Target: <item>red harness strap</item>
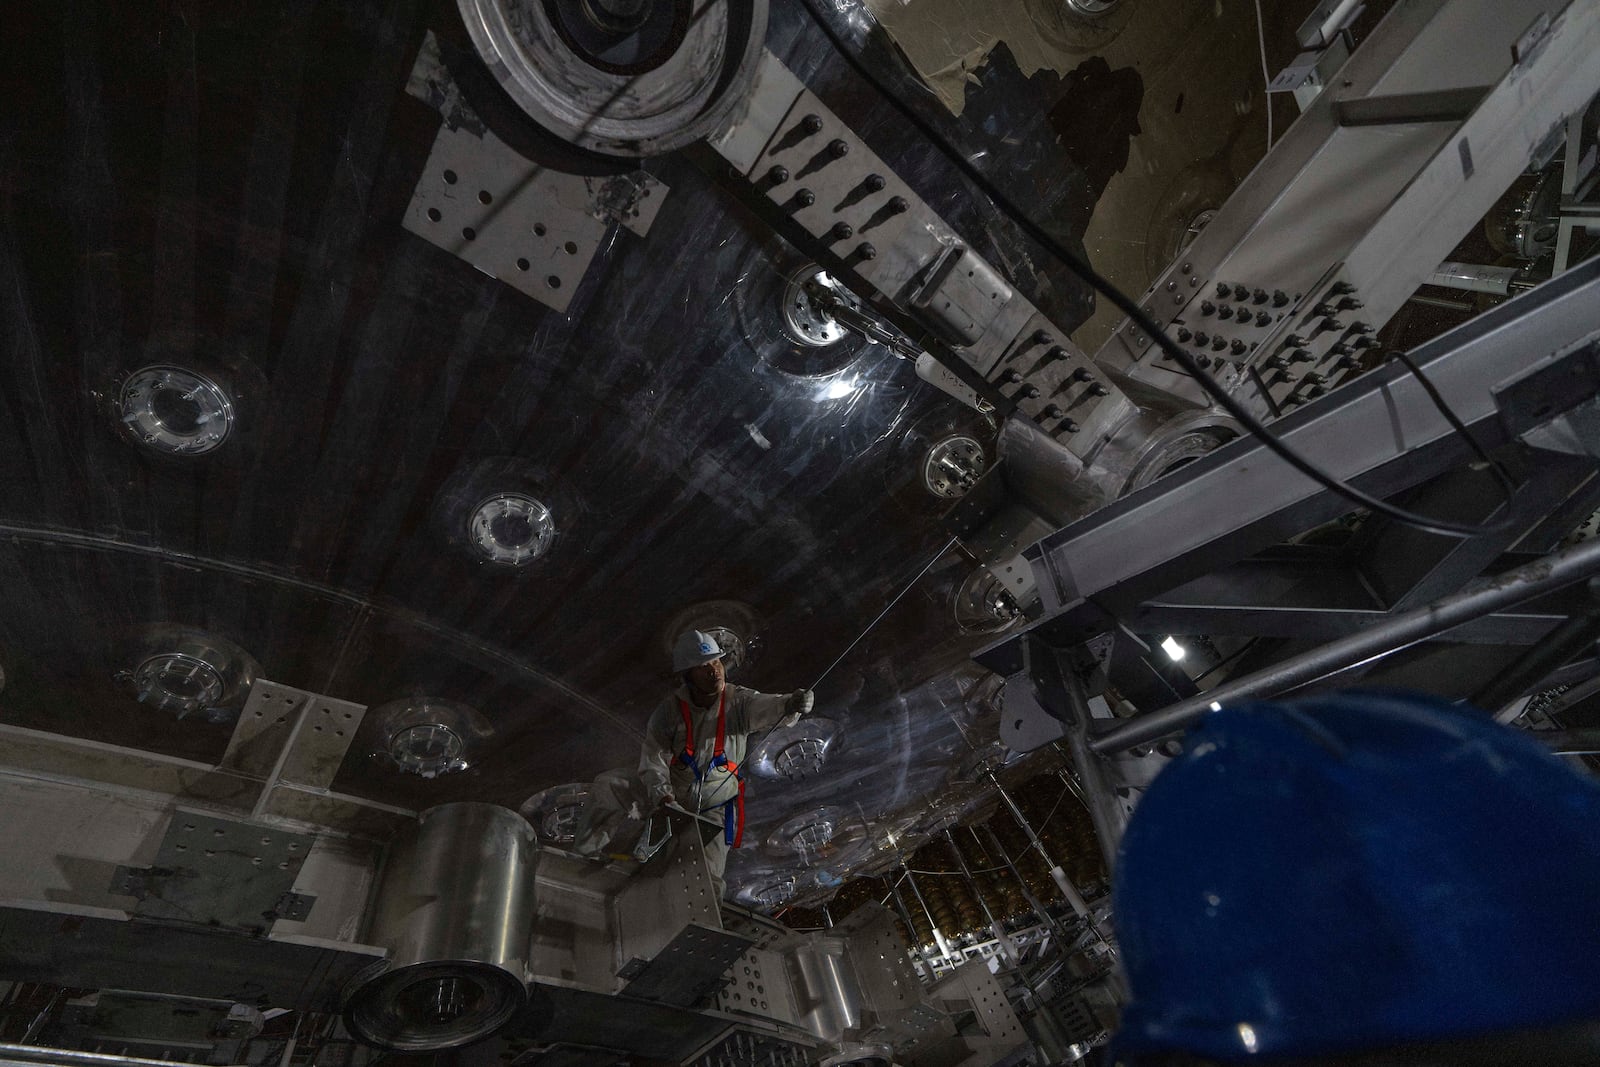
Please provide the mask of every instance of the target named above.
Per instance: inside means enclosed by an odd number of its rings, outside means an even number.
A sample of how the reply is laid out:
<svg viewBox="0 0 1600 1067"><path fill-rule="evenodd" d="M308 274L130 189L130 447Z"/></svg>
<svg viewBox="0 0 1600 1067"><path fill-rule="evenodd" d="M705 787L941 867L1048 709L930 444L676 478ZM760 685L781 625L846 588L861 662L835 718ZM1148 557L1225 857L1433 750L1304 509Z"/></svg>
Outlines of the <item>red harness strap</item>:
<svg viewBox="0 0 1600 1067"><path fill-rule="evenodd" d="M737 764L727 760L725 753L726 727L726 688L719 698L716 740L708 768L723 767L736 778L738 789L736 797L722 805L725 811L725 840L733 849L741 846L745 819L744 803L745 793L745 780ZM705 775L700 769L695 755L692 716L688 702L680 697L679 703L685 730L685 747L677 759L690 769L698 783Z"/></svg>

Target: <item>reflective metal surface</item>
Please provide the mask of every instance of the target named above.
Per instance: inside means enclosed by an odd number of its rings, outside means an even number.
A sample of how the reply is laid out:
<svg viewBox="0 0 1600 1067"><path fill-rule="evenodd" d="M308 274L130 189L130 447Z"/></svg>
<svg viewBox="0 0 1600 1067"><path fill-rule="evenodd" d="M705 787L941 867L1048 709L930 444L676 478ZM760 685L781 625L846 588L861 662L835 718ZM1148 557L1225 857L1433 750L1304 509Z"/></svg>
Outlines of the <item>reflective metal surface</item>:
<svg viewBox="0 0 1600 1067"><path fill-rule="evenodd" d="M635 762L646 715L665 690L671 637L687 626L736 634L737 682L770 692L807 686L844 653L897 593L914 586L823 680L816 711L840 726L818 771L750 782L747 843L732 860L729 885L790 879L816 890L815 872L752 847L789 817L842 798L867 821L892 826L943 797L948 764L968 750L964 659L985 637L959 628L952 595L971 569L955 551L939 558L953 501L929 493L924 476L930 449L952 435L980 442L993 472L995 424L919 379L911 363L853 334L822 348L801 347L785 331L781 297L807 259L751 222L737 201L679 155L649 161L665 202L649 233L603 243L562 315L405 230L404 217L441 126L480 123L525 154L527 117L455 79L458 55L476 53L450 5L268 7L192 12L188 22L123 4L66 24L53 4L28 2L11 14L17 39L37 40L37 67L0 116L11 167L61 182L25 185L0 227L0 315L14 339L0 402L1 721L212 766L226 753L233 725L137 705L126 677L156 653L140 637L154 623L226 637L286 684L370 707L328 789L412 811L463 799L518 806L534 794ZM222 446L198 456L160 457L120 436L115 410L127 375L156 365L194 369L230 394L236 418ZM1001 263L1013 237L886 108L863 96L850 119L979 253ZM480 504L516 495L541 503L557 531L540 554L512 567L487 559L470 533ZM449 723L468 766L429 777L399 770L412 747L392 707L448 702L477 709L485 732ZM773 13L766 46L824 86L845 68L800 9L785 4ZM1088 313L1083 285L1051 264L1018 261L1013 282L1047 297L1063 326ZM1039 109L1041 89L1022 80L970 110L1004 126ZM1015 147L1040 173L1072 165L1058 144ZM1083 190L1061 183L1044 200L1083 213ZM415 93L406 87L430 47L443 57ZM962 124L975 152L989 140Z"/></svg>
<svg viewBox="0 0 1600 1067"><path fill-rule="evenodd" d="M493 1033L507 1022L526 1001L525 976L534 912L533 829L515 812L489 804L458 803L433 808L419 815L416 830L399 842L389 858L368 940L390 950L385 969L349 993L345 1008L346 1023L361 1039L388 1049L418 1051L458 1047Z"/></svg>

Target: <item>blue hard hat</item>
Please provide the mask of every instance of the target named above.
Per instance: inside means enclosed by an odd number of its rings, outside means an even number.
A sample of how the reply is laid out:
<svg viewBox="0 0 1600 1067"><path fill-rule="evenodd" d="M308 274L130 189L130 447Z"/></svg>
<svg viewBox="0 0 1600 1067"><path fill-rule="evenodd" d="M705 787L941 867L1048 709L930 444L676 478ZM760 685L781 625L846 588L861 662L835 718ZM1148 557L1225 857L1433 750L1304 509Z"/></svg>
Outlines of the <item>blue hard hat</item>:
<svg viewBox="0 0 1600 1067"><path fill-rule="evenodd" d="M1114 912L1131 994L1109 1061L1132 1063L1174 1052L1225 1062L1336 1055L1600 1020L1600 784L1564 764L1523 733L1496 724L1480 712L1412 693L1358 692L1280 703L1249 703L1214 711L1188 734L1183 751L1152 783L1126 829L1115 874Z"/></svg>

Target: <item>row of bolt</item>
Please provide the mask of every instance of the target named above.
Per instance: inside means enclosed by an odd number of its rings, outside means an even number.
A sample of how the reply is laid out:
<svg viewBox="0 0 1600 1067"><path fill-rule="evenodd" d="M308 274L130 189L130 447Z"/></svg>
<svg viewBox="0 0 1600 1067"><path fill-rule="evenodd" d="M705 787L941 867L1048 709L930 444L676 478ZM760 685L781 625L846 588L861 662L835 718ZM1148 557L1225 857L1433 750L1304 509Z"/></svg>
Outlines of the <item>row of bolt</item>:
<svg viewBox="0 0 1600 1067"><path fill-rule="evenodd" d="M887 188L887 181L881 174L869 174L845 199L841 206L848 206ZM804 171L809 172L828 162L842 160L850 153L850 143L836 137L829 142L815 160ZM890 197L863 229L870 228L909 210L909 203L902 195ZM762 190L770 195L791 180L791 172L783 164L773 164L766 173ZM784 205L791 214L816 204L816 194L810 188L800 187L794 191ZM825 126L820 116L812 114L804 117L790 136L802 139L819 134ZM835 243L850 240L857 232L850 223L840 220L829 229L826 236ZM858 262L870 261L876 258L878 251L870 242L862 242L847 259Z"/></svg>
<svg viewBox="0 0 1600 1067"><path fill-rule="evenodd" d="M1324 370L1335 372L1355 370L1358 366L1360 350L1377 346L1374 326L1358 321L1347 324L1338 317L1340 313L1360 309L1364 303L1354 297L1355 287L1346 281L1333 285L1329 298L1314 306L1311 313L1318 317L1307 334L1292 334L1285 338L1278 352L1262 361L1262 366L1274 372L1266 379L1266 385L1291 384L1292 388L1285 399L1290 403L1302 403L1323 396L1334 383ZM1319 356L1309 349L1318 335L1335 331L1341 336ZM1312 365L1303 373L1296 374L1293 368L1301 363Z"/></svg>
<svg viewBox="0 0 1600 1067"><path fill-rule="evenodd" d="M1037 414L1038 422L1055 422L1054 432L1075 433L1081 428L1077 422L1068 417L1067 408L1055 400L1077 384L1085 386L1076 399L1069 402L1068 407L1092 397L1098 398L1109 395L1109 387L1096 379L1092 371L1085 367L1078 367L1050 392L1051 401ZM1003 372L998 379L1001 386L1020 385L1013 395L1018 399L1040 399L1044 394L1039 386L1024 379L1052 363L1067 358L1066 349L1055 342L1055 338L1047 330L1039 329L1030 338L1030 348L1046 348L1027 375L1013 367Z"/></svg>

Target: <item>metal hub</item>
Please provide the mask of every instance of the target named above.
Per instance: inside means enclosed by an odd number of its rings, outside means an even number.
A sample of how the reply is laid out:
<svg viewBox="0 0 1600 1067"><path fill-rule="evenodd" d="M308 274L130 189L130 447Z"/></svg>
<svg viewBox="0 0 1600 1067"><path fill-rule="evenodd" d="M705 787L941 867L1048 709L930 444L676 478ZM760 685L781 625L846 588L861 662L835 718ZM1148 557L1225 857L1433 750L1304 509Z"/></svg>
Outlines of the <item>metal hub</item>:
<svg viewBox="0 0 1600 1067"><path fill-rule="evenodd" d="M390 736L387 752L401 770L428 779L466 769L468 765L464 758L465 744L459 735L448 726L440 723L423 723L402 728Z"/></svg>
<svg viewBox="0 0 1600 1067"><path fill-rule="evenodd" d="M803 737L792 742L778 752L773 761L778 772L788 779L800 779L820 772L825 760L827 740L817 737Z"/></svg>
<svg viewBox="0 0 1600 1067"><path fill-rule="evenodd" d="M182 652L172 652L153 656L140 663L133 673L132 680L139 701L161 709L176 712L180 718L219 704L227 687L221 671L206 659Z"/></svg>
<svg viewBox="0 0 1600 1067"><path fill-rule="evenodd" d="M537 830L541 843L569 847L575 840L584 807L589 797L589 786L585 783L571 783L543 790L527 798L519 807L519 813Z"/></svg>
<svg viewBox="0 0 1600 1067"><path fill-rule="evenodd" d="M1023 617L1024 609L1007 582L987 567L980 566L972 571L953 592L953 609L957 623L964 631L981 633L1001 630L1012 625Z"/></svg>
<svg viewBox="0 0 1600 1067"><path fill-rule="evenodd" d="M504 90L531 118L556 137L587 150L617 157L640 158L677 150L726 128L749 92L765 38L767 0L576 0L457 0L472 42Z"/></svg>
<svg viewBox="0 0 1600 1067"><path fill-rule="evenodd" d="M345 1023L359 1040L377 1047L409 1052L432 1051L459 1047L482 1039L503 1027L527 1001L527 988L508 972L489 965L465 961L418 964L394 970L368 981L352 993L346 1005Z"/></svg>
<svg viewBox="0 0 1600 1067"><path fill-rule="evenodd" d="M956 499L965 495L987 471L988 460L982 444L973 438L957 434L937 442L928 452L924 463L923 474L924 484L929 492L941 498Z"/></svg>
<svg viewBox="0 0 1600 1067"><path fill-rule="evenodd" d="M1119 6L1122 0L1063 0L1066 9L1072 13L1083 17L1094 18L1102 16Z"/></svg>
<svg viewBox="0 0 1600 1067"><path fill-rule="evenodd" d="M555 535L555 526L549 509L539 501L525 494L506 492L489 497L477 505L468 521L470 541L478 553L490 562L515 567L532 562L547 551Z"/></svg>
<svg viewBox="0 0 1600 1067"><path fill-rule="evenodd" d="M848 861L864 848L870 848L869 833L860 815L852 808L841 805L823 805L809 811L796 814L783 821L766 839L765 846L769 853L787 858L825 859L833 866Z"/></svg>
<svg viewBox="0 0 1600 1067"><path fill-rule="evenodd" d="M834 825L830 820L819 819L803 824L789 833L789 839L795 850L803 852L816 852L826 847L833 839L835 831Z"/></svg>
<svg viewBox="0 0 1600 1067"><path fill-rule="evenodd" d="M1189 223L1180 239L1178 251L1180 253L1188 248L1199 236L1215 217L1218 209L1208 208L1197 213Z"/></svg>
<svg viewBox="0 0 1600 1067"><path fill-rule="evenodd" d="M831 309L839 304L859 310L860 301L820 267L813 265L795 274L785 287L782 306L784 334L796 343L808 347L823 347L834 344L847 336L848 331L838 322Z"/></svg>
<svg viewBox="0 0 1600 1067"><path fill-rule="evenodd" d="M796 880L793 876L759 884L739 894L750 906L766 909L781 906L794 898L798 888Z"/></svg>
<svg viewBox="0 0 1600 1067"><path fill-rule="evenodd" d="M228 438L235 416L231 400L220 386L200 374L174 366L150 366L134 372L124 381L119 398L120 418L129 433L151 450L168 455L201 455L217 448Z"/></svg>

